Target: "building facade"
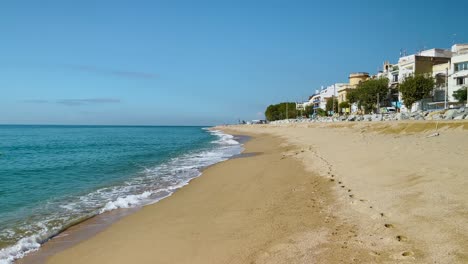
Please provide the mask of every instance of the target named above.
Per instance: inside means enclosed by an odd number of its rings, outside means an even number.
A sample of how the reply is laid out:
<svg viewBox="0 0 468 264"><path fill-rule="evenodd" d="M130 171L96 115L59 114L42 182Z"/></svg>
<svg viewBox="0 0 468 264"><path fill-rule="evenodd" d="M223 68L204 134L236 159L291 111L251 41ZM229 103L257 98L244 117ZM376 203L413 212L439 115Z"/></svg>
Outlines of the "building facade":
<svg viewBox="0 0 468 264"><path fill-rule="evenodd" d="M321 89L316 91L316 94L312 95L309 100L309 104L313 106L314 111L315 110L319 108L325 110L326 110L326 104L327 100L333 97L335 97L336 98L338 94L335 85L330 85L332 86L324 87L322 85Z"/></svg>
<svg viewBox="0 0 468 264"><path fill-rule="evenodd" d="M446 69L452 56L452 51L444 49L430 49L419 52L419 53L401 57L398 62L398 83L402 83L408 76L422 74L428 74L434 77L434 70L438 71L435 74L442 78L444 66ZM434 98L425 99L415 103L409 108L405 106L400 92L398 97L401 107L401 111L404 112L411 111L411 112L423 109L425 105L432 102Z"/></svg>
<svg viewBox="0 0 468 264"><path fill-rule="evenodd" d="M453 92L464 87L468 87L468 44L457 44L452 46L453 55L451 59L449 70L448 83L448 99L451 103L457 101L453 96Z"/></svg>

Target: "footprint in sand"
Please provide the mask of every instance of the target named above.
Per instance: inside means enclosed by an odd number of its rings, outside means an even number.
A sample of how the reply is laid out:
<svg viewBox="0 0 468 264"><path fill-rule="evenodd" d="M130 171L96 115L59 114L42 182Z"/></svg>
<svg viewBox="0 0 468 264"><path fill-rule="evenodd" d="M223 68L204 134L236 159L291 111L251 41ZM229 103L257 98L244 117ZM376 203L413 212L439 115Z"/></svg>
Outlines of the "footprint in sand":
<svg viewBox="0 0 468 264"><path fill-rule="evenodd" d="M380 213L380 216L383 217L384 217L384 213Z"/></svg>
<svg viewBox="0 0 468 264"><path fill-rule="evenodd" d="M401 255L405 257L412 256L414 253L410 251L406 251L401 254Z"/></svg>
<svg viewBox="0 0 468 264"><path fill-rule="evenodd" d="M396 239L400 242L406 242L408 240L406 236L399 235L395 237L397 238Z"/></svg>
<svg viewBox="0 0 468 264"><path fill-rule="evenodd" d="M387 228L392 228L395 227L391 224L385 224L383 225Z"/></svg>

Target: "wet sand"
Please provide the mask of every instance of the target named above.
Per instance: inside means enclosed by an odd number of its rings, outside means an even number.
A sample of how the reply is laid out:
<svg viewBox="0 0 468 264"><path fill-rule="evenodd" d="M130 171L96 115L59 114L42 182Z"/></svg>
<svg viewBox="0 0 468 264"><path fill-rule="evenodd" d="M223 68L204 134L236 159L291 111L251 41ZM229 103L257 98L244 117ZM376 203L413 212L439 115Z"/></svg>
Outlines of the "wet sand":
<svg viewBox="0 0 468 264"><path fill-rule="evenodd" d="M210 167L199 177L170 197L125 217L91 238L50 257L47 263L467 263L467 255L467 177L468 122L437 124L439 137L426 137L435 131L436 123L409 123L309 124L274 126L244 126L221 128L231 133L249 135L254 138L245 144L247 156L229 160Z"/></svg>

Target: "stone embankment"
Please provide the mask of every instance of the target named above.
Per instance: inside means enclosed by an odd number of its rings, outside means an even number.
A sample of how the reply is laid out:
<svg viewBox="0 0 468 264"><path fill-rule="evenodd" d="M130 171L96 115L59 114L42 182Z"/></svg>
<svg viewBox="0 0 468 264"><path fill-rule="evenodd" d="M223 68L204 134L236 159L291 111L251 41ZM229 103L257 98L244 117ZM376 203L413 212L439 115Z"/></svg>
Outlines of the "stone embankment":
<svg viewBox="0 0 468 264"><path fill-rule="evenodd" d="M419 111L411 113L376 114L356 115L348 115L329 117L318 117L314 119L294 119L273 121L269 124L294 123L317 122L342 122L365 121L389 121L412 120L464 120L462 119L468 120L468 108L461 108L457 109L453 109L438 111Z"/></svg>

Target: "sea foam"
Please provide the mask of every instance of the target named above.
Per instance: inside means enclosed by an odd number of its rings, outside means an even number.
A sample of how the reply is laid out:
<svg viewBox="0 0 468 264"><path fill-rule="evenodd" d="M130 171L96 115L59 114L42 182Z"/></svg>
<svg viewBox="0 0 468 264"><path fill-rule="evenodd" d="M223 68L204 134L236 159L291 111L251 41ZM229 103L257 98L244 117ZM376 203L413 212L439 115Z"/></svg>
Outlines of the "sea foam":
<svg viewBox="0 0 468 264"><path fill-rule="evenodd" d="M51 215L39 222L26 224L21 227L25 235L13 245L0 250L0 264L9 264L40 248L41 244L72 224L78 222L87 217L118 209L137 207L157 202L173 194L178 189L188 184L190 180L201 175L201 169L227 159L242 152L242 146L233 136L218 130L212 130L204 129L218 138L211 142L214 146L207 149L183 154L155 167L143 168L141 173L119 185L101 188L92 192L64 202L58 206L56 215ZM12 228L2 230L4 237L16 235Z"/></svg>

